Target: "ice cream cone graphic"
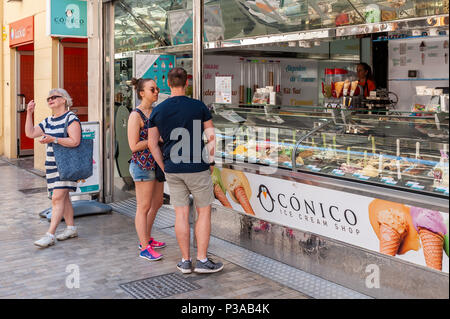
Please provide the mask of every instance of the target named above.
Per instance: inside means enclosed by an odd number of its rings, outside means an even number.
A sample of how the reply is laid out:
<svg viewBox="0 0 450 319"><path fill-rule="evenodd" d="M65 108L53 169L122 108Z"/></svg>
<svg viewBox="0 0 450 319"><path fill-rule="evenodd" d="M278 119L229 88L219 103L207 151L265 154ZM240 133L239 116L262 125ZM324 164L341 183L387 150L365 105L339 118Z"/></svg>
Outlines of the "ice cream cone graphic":
<svg viewBox="0 0 450 319"><path fill-rule="evenodd" d="M220 185L216 184L214 186L214 194L217 200L218 199L224 207L232 208L231 204L230 203L226 197L225 192L221 189Z"/></svg>
<svg viewBox="0 0 450 319"><path fill-rule="evenodd" d="M380 252L394 257L397 253L401 243L407 232L407 227L406 218L403 212L395 209L385 209L387 210L382 210L377 213L377 218L380 225Z"/></svg>
<svg viewBox="0 0 450 319"><path fill-rule="evenodd" d="M447 233L447 228L444 222L444 218L440 212L416 207L411 207L411 213L415 227L419 233L422 244L425 261L427 266L437 270L442 270L442 263L444 243L444 237Z"/></svg>
<svg viewBox="0 0 450 319"><path fill-rule="evenodd" d="M212 179L214 186L214 195L216 199L220 201L223 206L230 208L232 208L232 207L226 196L226 190L222 182L221 177L220 170L216 167L215 167L212 175Z"/></svg>
<svg viewBox="0 0 450 319"><path fill-rule="evenodd" d="M393 228L388 225L384 224L380 224L380 252L391 256L395 256L397 253L401 243L402 239L400 234Z"/></svg>
<svg viewBox="0 0 450 319"><path fill-rule="evenodd" d="M379 252L391 256L395 256L398 254L403 254L410 250L418 250L420 245L418 233L414 228L411 216L409 213L409 209L407 206L393 202L376 199L369 204L369 216L370 222L379 240Z"/></svg>
<svg viewBox="0 0 450 319"><path fill-rule="evenodd" d="M243 186L239 186L234 189L235 194L235 198L236 197L246 213L248 214L255 215L245 191Z"/></svg>
<svg viewBox="0 0 450 319"><path fill-rule="evenodd" d="M445 251L447 256L449 256L449 219L448 214L445 218L445 223L447 232L444 237L444 251Z"/></svg>
<svg viewBox="0 0 450 319"><path fill-rule="evenodd" d="M243 172L231 170L232 169L223 169L221 174L224 185L233 201L241 205L245 212L251 215L255 215L249 200L251 196L251 189L248 181L246 177Z"/></svg>
<svg viewBox="0 0 450 319"><path fill-rule="evenodd" d="M444 238L441 234L433 232L425 228L419 227L419 235L421 239L423 247L424 255L427 266L438 270L442 270L442 262L443 252Z"/></svg>

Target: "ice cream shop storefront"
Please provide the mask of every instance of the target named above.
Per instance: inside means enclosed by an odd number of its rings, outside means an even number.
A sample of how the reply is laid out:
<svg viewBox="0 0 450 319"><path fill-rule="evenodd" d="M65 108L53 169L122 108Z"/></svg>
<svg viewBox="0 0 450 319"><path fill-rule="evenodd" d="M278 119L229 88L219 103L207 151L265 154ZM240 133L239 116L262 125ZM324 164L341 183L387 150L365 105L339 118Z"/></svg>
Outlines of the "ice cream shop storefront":
<svg viewBox="0 0 450 319"><path fill-rule="evenodd" d="M125 201L135 196L127 162L131 155L126 138L128 114L138 104L130 83L131 77L152 77L161 89L160 100L167 98L170 93L166 83L167 73L174 66L185 67L190 77L188 94L203 100L211 110L216 131L216 167L212 175L216 199L212 214L212 235L330 281L376 298L449 298L449 223L448 96L449 92L448 51L449 20L448 1L276 1L198 0L165 1L118 0L104 3L105 47L105 87L113 88L105 94L105 199L110 202Z"/></svg>

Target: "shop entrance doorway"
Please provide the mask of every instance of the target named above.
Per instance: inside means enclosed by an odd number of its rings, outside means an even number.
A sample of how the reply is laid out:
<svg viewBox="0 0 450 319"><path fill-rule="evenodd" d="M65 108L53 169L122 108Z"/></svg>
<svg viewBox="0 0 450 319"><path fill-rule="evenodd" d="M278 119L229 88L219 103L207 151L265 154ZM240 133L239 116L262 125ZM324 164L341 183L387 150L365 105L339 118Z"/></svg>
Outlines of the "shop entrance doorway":
<svg viewBox="0 0 450 319"><path fill-rule="evenodd" d="M66 90L72 98L73 102L72 111L77 114L80 121L84 122L88 121L88 53L87 40L83 39L65 39L61 41L60 52L60 86Z"/></svg>
<svg viewBox="0 0 450 319"><path fill-rule="evenodd" d="M17 155L20 156L34 155L34 141L26 136L25 132L26 110L26 106L30 100L34 99L34 50L33 45L22 46L17 48L17 70L16 87L17 94L16 98L17 124L16 123L17 131Z"/></svg>

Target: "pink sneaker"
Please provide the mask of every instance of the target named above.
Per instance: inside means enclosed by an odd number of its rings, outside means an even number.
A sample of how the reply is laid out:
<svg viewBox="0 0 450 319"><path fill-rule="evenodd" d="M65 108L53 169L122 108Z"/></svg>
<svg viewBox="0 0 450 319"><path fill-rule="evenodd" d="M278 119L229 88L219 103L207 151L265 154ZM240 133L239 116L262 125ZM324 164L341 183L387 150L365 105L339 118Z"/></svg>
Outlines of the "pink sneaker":
<svg viewBox="0 0 450 319"><path fill-rule="evenodd" d="M151 261L155 261L160 259L164 256L154 251L152 247L149 244L145 249L140 252L140 257L143 258L147 259Z"/></svg>
<svg viewBox="0 0 450 319"><path fill-rule="evenodd" d="M152 238L151 237L149 243L153 249L160 249L166 247L166 244L163 242L159 242L155 240Z"/></svg>

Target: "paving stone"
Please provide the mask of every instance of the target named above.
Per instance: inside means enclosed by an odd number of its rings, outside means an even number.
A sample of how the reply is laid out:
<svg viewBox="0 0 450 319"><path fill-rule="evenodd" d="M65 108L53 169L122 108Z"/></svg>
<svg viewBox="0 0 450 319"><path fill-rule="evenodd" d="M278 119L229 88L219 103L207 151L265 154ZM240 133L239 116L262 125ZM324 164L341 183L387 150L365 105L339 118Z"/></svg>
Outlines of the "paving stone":
<svg viewBox="0 0 450 319"><path fill-rule="evenodd" d="M138 242L133 219L116 213L76 218L75 222L79 230L79 237L61 242L47 249L39 249L32 244L45 233L49 225L46 219L40 218L37 214L51 206L51 201L42 193L24 195L18 190L46 187L45 179L13 165L0 166L0 212L2 219L0 226L0 299L17 298L21 299L30 298L52 299L57 298L95 298L128 299L133 298L118 286L125 283L154 276L177 272L176 264L181 257L176 238L158 229L153 229L152 236L167 243L167 247L159 251L165 256L161 261L150 262L138 257ZM199 290L169 297L174 299L213 298L248 298L283 297L295 299L308 297L298 292L215 256L211 255L213 259L222 261L225 265L224 272L208 275L191 274L183 277L202 286ZM78 265L80 273L80 288L70 289L66 287L66 279L70 274L65 270L69 264ZM191 247L191 254L195 260L196 252L195 247ZM61 223L57 232L63 231L65 224ZM274 290L278 293L270 292L266 290Z"/></svg>

